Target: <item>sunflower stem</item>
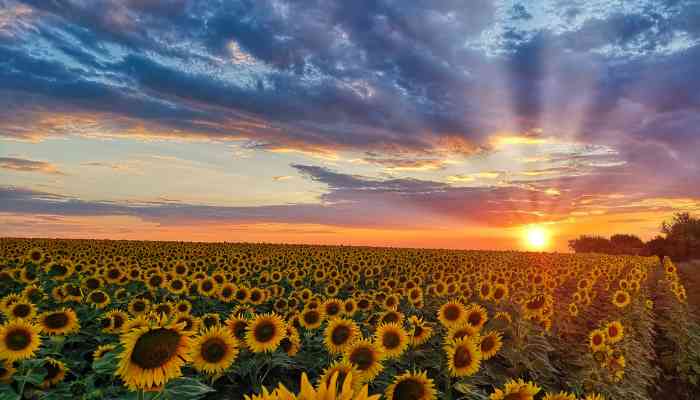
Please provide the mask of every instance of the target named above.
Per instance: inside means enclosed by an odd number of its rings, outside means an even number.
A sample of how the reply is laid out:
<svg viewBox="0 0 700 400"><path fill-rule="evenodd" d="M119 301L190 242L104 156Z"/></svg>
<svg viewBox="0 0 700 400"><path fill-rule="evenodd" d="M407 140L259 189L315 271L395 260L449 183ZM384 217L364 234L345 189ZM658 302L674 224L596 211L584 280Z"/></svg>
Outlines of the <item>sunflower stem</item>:
<svg viewBox="0 0 700 400"><path fill-rule="evenodd" d="M20 386L20 388L19 392L18 399L23 399L23 395L28 377L31 373L33 369L33 368L29 367Z"/></svg>
<svg viewBox="0 0 700 400"><path fill-rule="evenodd" d="M142 389L138 391L138 395L137 396L138 400L144 400L144 392Z"/></svg>

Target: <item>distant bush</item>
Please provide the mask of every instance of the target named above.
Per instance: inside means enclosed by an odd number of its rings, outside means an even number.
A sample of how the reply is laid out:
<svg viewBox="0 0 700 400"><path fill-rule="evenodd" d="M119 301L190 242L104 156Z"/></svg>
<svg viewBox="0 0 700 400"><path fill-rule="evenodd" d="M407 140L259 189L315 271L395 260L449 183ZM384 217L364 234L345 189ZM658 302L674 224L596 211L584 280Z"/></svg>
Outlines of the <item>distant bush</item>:
<svg viewBox="0 0 700 400"><path fill-rule="evenodd" d="M569 241L569 246L575 253L598 253L620 255L656 255L662 258L666 255L675 261L684 261L692 259L700 259L700 218L694 218L688 213L677 213L670 222L663 222L661 226L661 234L646 242L634 235L626 234L617 234L607 238L600 236L583 235L578 238Z"/></svg>

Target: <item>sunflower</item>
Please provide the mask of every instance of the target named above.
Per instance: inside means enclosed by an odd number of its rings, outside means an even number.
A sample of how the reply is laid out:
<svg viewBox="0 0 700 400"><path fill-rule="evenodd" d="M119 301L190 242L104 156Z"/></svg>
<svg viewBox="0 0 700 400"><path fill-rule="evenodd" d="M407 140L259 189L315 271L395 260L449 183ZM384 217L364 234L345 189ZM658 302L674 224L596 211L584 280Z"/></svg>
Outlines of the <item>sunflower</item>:
<svg viewBox="0 0 700 400"><path fill-rule="evenodd" d="M100 290L94 290L88 294L87 298L88 302L96 308L101 309L105 308L111 301L109 296L104 291Z"/></svg>
<svg viewBox="0 0 700 400"><path fill-rule="evenodd" d="M275 350L279 345L281 341L286 335L286 330L285 323L281 317L274 313L257 315L249 324L246 331L246 343L248 348L255 353L264 352L270 352Z"/></svg>
<svg viewBox="0 0 700 400"><path fill-rule="evenodd" d="M432 336L433 330L431 326L420 318L415 316L413 316L409 319L413 329L409 333L409 344L414 347L417 347L427 342L430 338Z"/></svg>
<svg viewBox="0 0 700 400"><path fill-rule="evenodd" d="M162 287L166 284L165 276L159 272L152 272L148 277L145 282L147 287L152 291L154 291Z"/></svg>
<svg viewBox="0 0 700 400"><path fill-rule="evenodd" d="M200 280L197 284L197 291L201 296L210 297L214 296L217 291L218 287L216 281L211 278L207 278Z"/></svg>
<svg viewBox="0 0 700 400"><path fill-rule="evenodd" d="M33 247L35 248L30 249L28 253L27 254L27 260L37 265L41 264L44 259L44 251L37 247Z"/></svg>
<svg viewBox="0 0 700 400"><path fill-rule="evenodd" d="M379 322L382 323L402 323L404 316L403 314L395 310L387 310L381 317Z"/></svg>
<svg viewBox="0 0 700 400"><path fill-rule="evenodd" d="M356 302L353 298L349 298L343 302L343 314L348 317L352 317L360 307L359 306L359 302ZM369 300L365 299L363 300L367 301L369 304Z"/></svg>
<svg viewBox="0 0 700 400"><path fill-rule="evenodd" d="M218 297L222 302L229 303L235 300L234 296L236 291L236 286L231 283L224 283L219 287Z"/></svg>
<svg viewBox="0 0 700 400"><path fill-rule="evenodd" d="M476 304L471 304L466 311L466 322L478 331L483 327L486 322L488 318L487 310L480 305Z"/></svg>
<svg viewBox="0 0 700 400"><path fill-rule="evenodd" d="M237 338L241 345L245 345L245 340L247 328L249 321L241 317L235 316L230 316L225 323L232 334Z"/></svg>
<svg viewBox="0 0 700 400"><path fill-rule="evenodd" d="M208 329L195 338L191 349L190 354L194 368L198 371L210 374L221 373L230 367L239 352L238 347L237 340L230 335L223 327L218 326Z"/></svg>
<svg viewBox="0 0 700 400"><path fill-rule="evenodd" d="M93 353L93 360L97 360L101 358L106 354L109 352L113 351L117 348L115 344L108 344L106 345L100 345Z"/></svg>
<svg viewBox="0 0 700 400"><path fill-rule="evenodd" d="M64 309L53 311L48 311L40 314L37 320L43 334L54 335L63 335L75 333L80 330L80 325L76 313L71 309Z"/></svg>
<svg viewBox="0 0 700 400"><path fill-rule="evenodd" d="M300 314L300 324L306 329L310 330L314 330L320 327L323 321L324 317L322 311L318 309L313 309L307 308Z"/></svg>
<svg viewBox="0 0 700 400"><path fill-rule="evenodd" d="M494 287L492 295L492 299L497 303L507 299L509 292L508 286L507 286L503 284L495 284Z"/></svg>
<svg viewBox="0 0 700 400"><path fill-rule="evenodd" d="M154 312L157 315L161 315L168 316L172 314L173 312L173 305L171 302L165 301L167 302L163 302L156 304L155 304L151 307L150 311Z"/></svg>
<svg viewBox="0 0 700 400"><path fill-rule="evenodd" d="M474 338L478 336L478 330L470 324L465 322L462 325L454 327L448 330L446 340L446 342L453 341L457 339L466 338L464 337L470 338Z"/></svg>
<svg viewBox="0 0 700 400"><path fill-rule="evenodd" d="M507 381L503 390L498 389L488 398L491 400L534 400L534 397L541 389L533 383L523 381L522 379L512 380Z"/></svg>
<svg viewBox="0 0 700 400"><path fill-rule="evenodd" d="M622 324L618 321L614 321L607 324L605 329L606 333L607 341L608 343L613 344L617 343L623 339L624 335L624 328Z"/></svg>
<svg viewBox="0 0 700 400"><path fill-rule="evenodd" d="M586 400L605 400L605 397L599 394L589 394L583 399Z"/></svg>
<svg viewBox="0 0 700 400"><path fill-rule="evenodd" d="M334 354L340 354L355 340L360 336L360 331L356 323L351 320L339 318L332 318L325 330L324 335L324 344L329 353Z"/></svg>
<svg viewBox="0 0 700 400"><path fill-rule="evenodd" d="M13 367L13 362L0 360L0 383L6 384L10 384L12 382L12 378L17 369Z"/></svg>
<svg viewBox="0 0 700 400"><path fill-rule="evenodd" d="M328 383L321 382L315 390L310 383L306 373L302 373L300 388L300 392L297 396L291 392L281 384L271 394L265 387L261 395L244 396L245 400L282 400L305 399L315 399L334 400L338 399L349 400L379 400L380 395L375 395L369 396L367 385L363 386L360 390L355 391L352 386L353 379L352 374L348 375L343 383L338 393L338 375L333 376Z"/></svg>
<svg viewBox="0 0 700 400"><path fill-rule="evenodd" d="M347 361L341 361L335 361L328 367L324 371L319 379L319 383L328 386L334 376L338 376L336 380L346 382L350 376L350 385L356 393L361 387L362 383L359 378L359 371L355 366Z"/></svg>
<svg viewBox="0 0 700 400"><path fill-rule="evenodd" d="M345 351L343 357L343 361L347 362L355 366L359 372L358 378L363 382L368 382L374 379L380 373L383 368L382 361L384 357L381 349L370 341L365 339L354 341Z"/></svg>
<svg viewBox="0 0 700 400"><path fill-rule="evenodd" d="M171 379L181 376L181 368L189 359L189 351L191 344L190 334L181 330L184 325L166 321L161 316L158 320L148 326L136 329L122 335L120 341L124 349L119 356L120 360L116 372L131 390L144 389L151 389L162 386Z"/></svg>
<svg viewBox="0 0 700 400"><path fill-rule="evenodd" d="M221 325L220 324L220 315L217 313L206 313L201 317L202 327L202 328L206 329Z"/></svg>
<svg viewBox="0 0 700 400"><path fill-rule="evenodd" d="M479 347L472 338L464 337L466 338L457 339L445 346L445 350L448 360L448 366L451 376L460 377L473 375L479 370L482 356Z"/></svg>
<svg viewBox="0 0 700 400"><path fill-rule="evenodd" d="M192 307L191 303L187 300L182 299L175 306L176 311L180 313L190 313L192 309Z"/></svg>
<svg viewBox="0 0 700 400"><path fill-rule="evenodd" d="M150 305L150 301L146 299L142 298L135 298L128 303L128 309L131 314L135 316L141 315L149 311Z"/></svg>
<svg viewBox="0 0 700 400"><path fill-rule="evenodd" d="M619 308L623 308L629 305L630 301L631 301L631 297L628 292L627 292L623 290L618 290L614 293L613 297L612 302L615 306Z"/></svg>
<svg viewBox="0 0 700 400"><path fill-rule="evenodd" d="M200 328L201 321L199 318L195 317L188 313L176 313L174 317L176 323L179 324L184 323L183 331L196 333Z"/></svg>
<svg viewBox="0 0 700 400"><path fill-rule="evenodd" d="M177 277L174 278L167 282L167 288L169 292L177 295L180 294L184 293L187 289L188 287L186 282L183 278Z"/></svg>
<svg viewBox="0 0 700 400"><path fill-rule="evenodd" d="M502 336L500 332L494 331L490 331L480 337L480 348L483 360L487 360L495 356L502 346Z"/></svg>
<svg viewBox="0 0 700 400"><path fill-rule="evenodd" d="M589 346L594 353L604 348L606 344L606 334L604 330L597 329L589 333Z"/></svg>
<svg viewBox="0 0 700 400"><path fill-rule="evenodd" d="M39 336L39 327L23 320L14 320L0 326L0 360L6 360L12 362L18 360L23 360L32 357L41 344L41 340Z"/></svg>
<svg viewBox="0 0 700 400"><path fill-rule="evenodd" d="M393 383L387 387L385 394L386 400L436 400L437 394L434 385L433 380L427 377L427 373L425 371L421 372L406 372L399 376L395 377Z"/></svg>
<svg viewBox="0 0 700 400"><path fill-rule="evenodd" d="M562 391L558 393L547 393L542 400L577 400L576 396L573 394L568 393L563 391Z"/></svg>
<svg viewBox="0 0 700 400"><path fill-rule="evenodd" d="M343 312L343 304L340 300L332 298L325 301L322 306L323 307L323 311L326 316L330 318L337 316Z"/></svg>
<svg viewBox="0 0 700 400"><path fill-rule="evenodd" d="M43 368L46 369L47 373L42 382L39 386L45 389L53 386L64 380L67 370L67 369L62 362L52 358L48 357L44 359L44 360Z"/></svg>
<svg viewBox="0 0 700 400"><path fill-rule="evenodd" d="M395 358L400 356L406 349L408 345L408 335L404 329L399 325L394 323L383 324L378 327L375 333L375 342L386 358Z"/></svg>
<svg viewBox="0 0 700 400"><path fill-rule="evenodd" d="M291 357L295 356L299 351L301 347L301 340L298 331L293 326L287 325L287 330L285 338L284 337L280 343L280 346L287 355Z"/></svg>
<svg viewBox="0 0 700 400"><path fill-rule="evenodd" d="M456 301L450 301L441 306L438 312L438 319L442 325L448 328L460 325L466 320L467 316L466 308L460 303Z"/></svg>
<svg viewBox="0 0 700 400"><path fill-rule="evenodd" d="M236 290L234 294L234 298L237 302L242 303L244 303L248 301L250 294L248 288L244 286L239 286Z"/></svg>
<svg viewBox="0 0 700 400"><path fill-rule="evenodd" d="M129 316L126 312L119 310L111 310L102 317L109 320L109 324L105 331L117 334L121 332L125 324L129 318Z"/></svg>
<svg viewBox="0 0 700 400"><path fill-rule="evenodd" d="M35 305L30 302L26 300L22 299L12 304L5 312L6 315L9 320L18 319L32 319L36 314L36 309Z"/></svg>

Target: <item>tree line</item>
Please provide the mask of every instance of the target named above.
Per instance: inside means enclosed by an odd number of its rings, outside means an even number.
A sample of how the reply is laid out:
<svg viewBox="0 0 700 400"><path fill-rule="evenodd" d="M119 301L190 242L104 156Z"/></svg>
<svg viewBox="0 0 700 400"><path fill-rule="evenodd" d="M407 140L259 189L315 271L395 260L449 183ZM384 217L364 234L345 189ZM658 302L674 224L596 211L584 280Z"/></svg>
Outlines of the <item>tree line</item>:
<svg viewBox="0 0 700 400"><path fill-rule="evenodd" d="M687 213L676 213L670 221L662 222L660 234L646 242L635 235L629 234L619 234L613 235L609 238L598 236L584 235L569 241L569 248L577 253L598 253L622 255L643 255L647 256L656 255L662 258L668 256L675 261L684 261L694 259L700 259L700 218L696 218Z"/></svg>

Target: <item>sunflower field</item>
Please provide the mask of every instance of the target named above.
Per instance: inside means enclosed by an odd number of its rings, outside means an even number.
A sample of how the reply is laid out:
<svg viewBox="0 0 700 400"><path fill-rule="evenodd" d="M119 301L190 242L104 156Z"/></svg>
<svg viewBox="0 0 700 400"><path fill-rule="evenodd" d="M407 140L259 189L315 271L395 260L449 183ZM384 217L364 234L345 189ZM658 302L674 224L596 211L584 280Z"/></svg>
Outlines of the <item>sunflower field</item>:
<svg viewBox="0 0 700 400"><path fill-rule="evenodd" d="M697 399L700 370L700 329L687 304L687 293L674 264L668 259L625 256L253 244L67 240L0 239L0 399L110 399L385 400L479 399L508 400Z"/></svg>

